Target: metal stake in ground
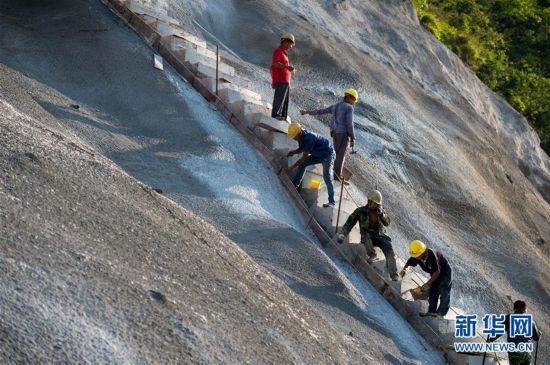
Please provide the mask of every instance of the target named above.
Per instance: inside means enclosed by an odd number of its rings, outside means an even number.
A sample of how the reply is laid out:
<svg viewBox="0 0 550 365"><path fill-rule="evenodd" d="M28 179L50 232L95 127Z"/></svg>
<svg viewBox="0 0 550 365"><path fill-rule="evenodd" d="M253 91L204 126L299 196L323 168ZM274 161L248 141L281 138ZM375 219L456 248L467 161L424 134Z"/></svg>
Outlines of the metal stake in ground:
<svg viewBox="0 0 550 365"><path fill-rule="evenodd" d="M536 341L536 348L535 350L534 365L538 364L537 363L538 351L540 339L539 337L539 341Z"/></svg>
<svg viewBox="0 0 550 365"><path fill-rule="evenodd" d="M218 89L219 71L219 48L217 44L216 47L216 96L218 96Z"/></svg>
<svg viewBox="0 0 550 365"><path fill-rule="evenodd" d="M485 362L487 353L485 350L483 357L482 365L485 365ZM490 335L487 335L486 342L487 343L489 341Z"/></svg>
<svg viewBox="0 0 550 365"><path fill-rule="evenodd" d="M338 180L339 180L341 185L339 201L337 215L336 226L335 230L335 234L337 234L338 230L339 219L341 207L342 197L343 197L344 185L344 180L340 177L338 175Z"/></svg>

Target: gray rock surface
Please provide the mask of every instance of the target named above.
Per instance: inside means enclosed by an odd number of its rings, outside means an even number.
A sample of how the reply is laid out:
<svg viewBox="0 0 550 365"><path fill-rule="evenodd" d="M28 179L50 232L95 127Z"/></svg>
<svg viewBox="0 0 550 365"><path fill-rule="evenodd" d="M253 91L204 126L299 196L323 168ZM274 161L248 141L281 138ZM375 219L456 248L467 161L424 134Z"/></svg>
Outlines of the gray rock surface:
<svg viewBox="0 0 550 365"><path fill-rule="evenodd" d="M297 38L297 45L289 54L296 67L291 93L290 114L293 119L318 132L328 134L329 117L301 117L298 109L315 109L335 103L346 88L355 87L360 91L360 101L355 110L358 154L348 157L348 165L354 173L353 181L357 189L355 199L364 203L368 190L378 187L394 217L390 232L397 252L404 258L407 254L407 244L413 239L421 239L443 252L456 268L452 304L478 315L509 312L513 300L525 299L546 333L550 331L550 244L550 160L539 146L539 139L526 120L501 98L489 91L468 68L419 24L410 2L398 0L363 1L357 0L317 0L205 1L150 0L145 3L168 10L170 15L183 21L197 33L228 48L240 70L253 80L252 88L270 101L272 96L268 68L280 34L291 31ZM550 359L550 347L542 341L543 354Z"/></svg>
<svg viewBox="0 0 550 365"><path fill-rule="evenodd" d="M28 2L8 1L2 4L0 52L2 111L5 155L24 155L30 148L37 161L52 160L46 166L48 178L38 179L44 171L19 156L16 164L32 170L16 169L8 159L3 159L11 180L2 179L2 189L26 204L24 215L11 202L2 221L7 244L21 246L0 256L7 261L1 287L10 293L33 288L24 294L4 296L7 310L0 320L5 336L0 352L8 362L24 362L31 357L47 361L104 363L223 363L443 363L441 355L425 344L398 314L351 271L344 273L314 243L277 180L255 151L199 96L169 70L165 73L152 69L152 53L139 38L97 1ZM172 200L207 219L249 253L255 261L284 281L285 286L261 269L245 254L205 223L123 174L119 168L151 187L160 188ZM257 298L263 293L274 301L270 304ZM17 268L24 265L33 269L27 274ZM289 317L295 318L301 325L294 327ZM17 280L11 279L13 272L21 272ZM69 153L89 155L89 160ZM254 277L258 269L265 280ZM289 293L292 299L278 300ZM296 344L293 336L304 337ZM42 324L51 317L53 324Z"/></svg>
<svg viewBox="0 0 550 365"><path fill-rule="evenodd" d="M211 225L135 180L63 128L26 93L20 90L18 77L1 65L0 70L0 206L1 238L2 252L0 256L0 363L5 364L87 363L92 364L242 363L330 363L369 362L353 339L345 338L283 283L257 264L236 245Z"/></svg>

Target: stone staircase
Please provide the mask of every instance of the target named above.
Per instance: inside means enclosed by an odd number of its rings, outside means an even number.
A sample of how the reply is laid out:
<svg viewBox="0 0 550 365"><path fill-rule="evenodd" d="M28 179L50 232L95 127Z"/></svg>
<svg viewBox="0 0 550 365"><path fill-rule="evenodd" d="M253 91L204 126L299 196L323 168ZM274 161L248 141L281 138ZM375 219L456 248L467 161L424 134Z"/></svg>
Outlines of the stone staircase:
<svg viewBox="0 0 550 365"><path fill-rule="evenodd" d="M296 142L289 139L286 133L288 123L270 117L272 106L260 94L249 89L251 82L237 74L235 68L227 64L212 45L186 31L179 21L155 9L151 9L134 0L101 0L118 15L124 19L187 80L202 94L219 108L221 113L278 169L278 176L296 202L299 209L309 221L310 227L326 247L355 267L394 307L427 341L443 350L449 362L453 364L482 364L481 354L457 354L450 346L454 340L454 317L463 312L454 306L446 318L419 318L418 312L427 310L427 302L413 299L409 290L426 282L427 277L414 273L407 275L402 281L394 282L389 280L383 253L377 247L378 257L371 265L365 261L365 248L360 243L360 235L357 225L350 233L345 244L337 245L329 238L335 235L337 223L341 227L356 206L350 199L342 199L338 218L338 206L323 208L321 204L327 200L326 187L323 182L321 165L313 166L307 169L300 192L301 200L280 166L287 167L297 160L300 156L286 157L289 150L297 148ZM507 360L489 353L484 364L508 364ZM342 186L335 182L335 193L337 197ZM403 267L405 261L397 257L398 267ZM485 342L481 336L469 341L476 342ZM320 182L320 187L311 187L314 180Z"/></svg>

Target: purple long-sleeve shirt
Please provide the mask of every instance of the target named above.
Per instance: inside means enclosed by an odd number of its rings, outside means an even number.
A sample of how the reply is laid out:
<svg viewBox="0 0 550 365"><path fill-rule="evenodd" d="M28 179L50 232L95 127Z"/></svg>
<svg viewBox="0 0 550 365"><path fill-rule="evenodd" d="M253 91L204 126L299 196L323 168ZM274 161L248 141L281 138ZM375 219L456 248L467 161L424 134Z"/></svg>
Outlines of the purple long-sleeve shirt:
<svg viewBox="0 0 550 365"><path fill-rule="evenodd" d="M351 140L355 140L354 128L353 121L353 106L343 101L326 108L317 110L309 111L309 115L313 115L332 114L332 118L331 122L330 127L331 132L340 133L347 133Z"/></svg>

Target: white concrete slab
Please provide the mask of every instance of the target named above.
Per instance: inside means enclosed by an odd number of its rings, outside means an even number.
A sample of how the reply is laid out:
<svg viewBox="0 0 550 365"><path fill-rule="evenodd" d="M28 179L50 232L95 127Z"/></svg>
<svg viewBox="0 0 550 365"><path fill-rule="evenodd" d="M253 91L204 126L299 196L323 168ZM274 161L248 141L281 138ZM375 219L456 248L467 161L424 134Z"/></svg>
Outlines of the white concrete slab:
<svg viewBox="0 0 550 365"><path fill-rule="evenodd" d="M277 119L271 117L267 115L262 115L260 119L257 123L258 127L273 131L278 132L285 134L287 134L289 124L285 121L281 121Z"/></svg>
<svg viewBox="0 0 550 365"><path fill-rule="evenodd" d="M206 49L208 43L192 35L183 32L183 34L175 35L168 36L171 50L174 51L180 51L184 49L190 48L197 49L197 48Z"/></svg>
<svg viewBox="0 0 550 365"><path fill-rule="evenodd" d="M210 68L213 70L209 75L205 75L205 77L209 76L214 77L216 76L216 62L215 58L211 58L197 54L192 55L191 53L188 53L188 59L186 62L184 59L184 52L178 51L178 56L187 63L194 69L198 69L200 65L201 66ZM224 73L234 77L235 74L235 69L232 67L220 61L218 65L218 73Z"/></svg>
<svg viewBox="0 0 550 365"><path fill-rule="evenodd" d="M211 77L215 78L216 76L216 69L204 64L205 63L200 63L192 65L192 69L196 72L199 78ZM224 78L229 77L229 78L233 77L235 73L233 68L230 68L231 73L226 73L219 70L218 75L218 77L222 77Z"/></svg>
<svg viewBox="0 0 550 365"><path fill-rule="evenodd" d="M159 20L156 24L155 28L157 32L162 37L174 35L176 35L184 38L185 34L181 28L177 27L172 24L165 23Z"/></svg>
<svg viewBox="0 0 550 365"><path fill-rule="evenodd" d="M250 118L248 119L258 118L258 114L263 115L270 115L272 107L270 103L255 100L251 101L241 100L234 103L228 105L230 109L237 115L244 118Z"/></svg>

